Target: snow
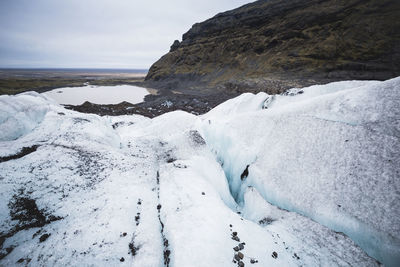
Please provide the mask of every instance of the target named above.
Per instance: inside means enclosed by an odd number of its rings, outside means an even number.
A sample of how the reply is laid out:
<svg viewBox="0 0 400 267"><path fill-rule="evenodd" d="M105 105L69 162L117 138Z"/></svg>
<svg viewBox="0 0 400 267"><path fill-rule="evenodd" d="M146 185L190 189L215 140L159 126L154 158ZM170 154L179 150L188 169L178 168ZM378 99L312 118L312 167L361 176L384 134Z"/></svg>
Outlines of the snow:
<svg viewBox="0 0 400 267"><path fill-rule="evenodd" d="M45 95L55 100L58 104L80 105L87 101L97 104L118 104L124 101L134 104L139 103L143 101L145 96L150 93L144 88L135 86L128 85L106 86L100 86L86 85L81 87L71 87L59 88L43 93Z"/></svg>
<svg viewBox="0 0 400 267"><path fill-rule="evenodd" d="M0 158L16 155L25 147L38 146L37 150L15 159L0 161L0 265L11 266L19 264L38 266L112 266L116 265L153 266L237 266L235 247L241 251L246 266L279 266L378 266L376 259L388 266L398 266L400 251L399 146L400 118L399 97L400 77L386 81L347 81L290 90L286 95L245 94L225 102L204 115L197 116L181 111L167 113L153 119L137 115L112 117L83 114L65 109L43 95L32 93L0 97ZM21 199L35 200L38 212L47 219L41 224L31 223L41 219L22 204ZM21 218L21 212L30 215Z"/></svg>
<svg viewBox="0 0 400 267"><path fill-rule="evenodd" d="M28 93L20 94L16 96L12 96L4 95L0 96L0 126L1 130L0 135L0 141L5 141L19 138L33 129L42 121L52 102L50 102L45 98L34 92L30 92Z"/></svg>

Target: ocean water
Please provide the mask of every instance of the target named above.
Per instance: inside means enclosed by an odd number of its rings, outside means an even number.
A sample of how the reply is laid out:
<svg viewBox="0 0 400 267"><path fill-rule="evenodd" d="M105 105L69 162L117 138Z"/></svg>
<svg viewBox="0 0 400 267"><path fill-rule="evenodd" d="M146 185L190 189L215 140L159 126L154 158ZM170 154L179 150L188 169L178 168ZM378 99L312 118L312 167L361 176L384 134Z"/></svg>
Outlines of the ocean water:
<svg viewBox="0 0 400 267"><path fill-rule="evenodd" d="M150 93L144 88L135 86L128 85L106 86L98 86L88 85L81 87L71 87L59 88L43 93L45 95L49 97L54 99L57 103L61 104L78 105L82 104L86 101L97 104L116 104L120 103L124 101L134 104L138 103L143 102L145 96Z"/></svg>
<svg viewBox="0 0 400 267"><path fill-rule="evenodd" d="M148 69L104 69L98 68L94 69L86 68L25 68L0 68L0 77L4 78L17 77L37 78L58 77L85 77L87 76L93 78L97 77L110 76L142 75L146 75Z"/></svg>

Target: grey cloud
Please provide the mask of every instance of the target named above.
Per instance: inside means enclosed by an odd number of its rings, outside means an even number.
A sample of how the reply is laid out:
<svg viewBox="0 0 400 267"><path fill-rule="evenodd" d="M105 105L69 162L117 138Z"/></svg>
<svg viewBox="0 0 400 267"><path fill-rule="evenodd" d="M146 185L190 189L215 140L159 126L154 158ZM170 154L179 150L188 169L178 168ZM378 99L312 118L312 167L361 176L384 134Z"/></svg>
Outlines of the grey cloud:
<svg viewBox="0 0 400 267"><path fill-rule="evenodd" d="M216 14L242 5L251 2L247 0L206 0L200 1L189 0L185 1L181 0L164 1L160 0L146 1L122 0L70 0L66 1L40 0L35 1L27 0L0 0L0 67L54 67L147 68L168 50L174 39L181 39L181 35L188 30L192 24L202 21Z"/></svg>

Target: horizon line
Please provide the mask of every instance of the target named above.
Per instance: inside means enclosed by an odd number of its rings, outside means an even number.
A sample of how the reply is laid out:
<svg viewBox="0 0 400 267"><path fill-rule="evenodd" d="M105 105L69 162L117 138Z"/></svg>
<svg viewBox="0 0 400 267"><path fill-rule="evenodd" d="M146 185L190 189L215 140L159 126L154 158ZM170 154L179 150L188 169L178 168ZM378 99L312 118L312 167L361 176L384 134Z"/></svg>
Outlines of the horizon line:
<svg viewBox="0 0 400 267"><path fill-rule="evenodd" d="M88 69L109 70L142 70L147 71L150 69L146 68L122 68L114 67L116 68L104 67L0 67L0 69L4 69L23 70L32 69L36 70L45 69L66 69L64 70L73 69Z"/></svg>

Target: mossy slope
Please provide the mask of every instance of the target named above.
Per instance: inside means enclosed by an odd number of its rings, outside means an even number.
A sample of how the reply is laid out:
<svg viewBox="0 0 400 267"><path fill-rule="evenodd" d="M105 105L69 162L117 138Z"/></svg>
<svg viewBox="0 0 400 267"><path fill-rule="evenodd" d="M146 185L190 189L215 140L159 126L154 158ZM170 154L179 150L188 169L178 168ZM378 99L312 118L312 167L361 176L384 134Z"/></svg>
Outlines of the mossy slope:
<svg viewBox="0 0 400 267"><path fill-rule="evenodd" d="M259 82L271 79L285 81L296 79L338 80L349 79L386 79L400 75L400 0L261 0L218 15L201 23L194 24L190 30L183 35L182 42L175 41L169 52L151 66L146 80L160 87L171 88L188 87L231 88L240 84L251 87L256 86L258 91L265 87L265 82Z"/></svg>

